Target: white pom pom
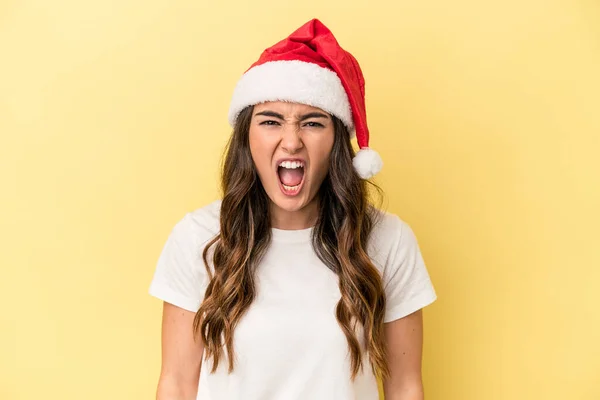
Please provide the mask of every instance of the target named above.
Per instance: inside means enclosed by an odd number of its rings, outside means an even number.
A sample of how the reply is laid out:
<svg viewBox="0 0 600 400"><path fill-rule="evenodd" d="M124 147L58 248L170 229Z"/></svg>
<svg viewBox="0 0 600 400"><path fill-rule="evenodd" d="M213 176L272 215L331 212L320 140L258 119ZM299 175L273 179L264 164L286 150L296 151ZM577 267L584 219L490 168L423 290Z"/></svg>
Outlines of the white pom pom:
<svg viewBox="0 0 600 400"><path fill-rule="evenodd" d="M359 175L363 179L368 179L378 173L382 168L383 162L380 156L376 151L369 148L364 148L359 150L353 160L353 164L355 169Z"/></svg>

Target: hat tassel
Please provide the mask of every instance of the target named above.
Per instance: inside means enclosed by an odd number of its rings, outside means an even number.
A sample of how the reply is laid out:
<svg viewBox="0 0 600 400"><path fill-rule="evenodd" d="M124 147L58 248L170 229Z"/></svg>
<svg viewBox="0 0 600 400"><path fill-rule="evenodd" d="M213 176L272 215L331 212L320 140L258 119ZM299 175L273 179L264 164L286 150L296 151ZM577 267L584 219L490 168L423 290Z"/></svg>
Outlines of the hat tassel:
<svg viewBox="0 0 600 400"><path fill-rule="evenodd" d="M366 147L359 150L353 160L353 165L359 176L363 179L369 179L378 173L382 169L383 163L382 159L378 153L374 150Z"/></svg>

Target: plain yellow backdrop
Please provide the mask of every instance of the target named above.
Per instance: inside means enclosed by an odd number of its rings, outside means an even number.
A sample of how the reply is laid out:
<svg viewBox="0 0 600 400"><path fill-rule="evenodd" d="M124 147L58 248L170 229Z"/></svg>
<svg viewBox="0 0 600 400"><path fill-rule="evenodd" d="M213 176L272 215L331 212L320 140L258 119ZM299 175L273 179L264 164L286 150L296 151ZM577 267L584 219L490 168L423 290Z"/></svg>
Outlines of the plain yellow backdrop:
<svg viewBox="0 0 600 400"><path fill-rule="evenodd" d="M427 400L600 400L600 4L597 0L413 1L175 1L159 0L79 1L5 0L0 2L0 219L0 400L68 399L153 399L160 361L160 302L146 294L155 263L170 229L187 212L217 198L219 157L230 131L225 118L234 83L262 51L311 18L318 16L359 60L366 76L368 113L373 145L386 163L376 180L387 193L386 207L410 223L417 235L440 299L425 311L424 376Z"/></svg>

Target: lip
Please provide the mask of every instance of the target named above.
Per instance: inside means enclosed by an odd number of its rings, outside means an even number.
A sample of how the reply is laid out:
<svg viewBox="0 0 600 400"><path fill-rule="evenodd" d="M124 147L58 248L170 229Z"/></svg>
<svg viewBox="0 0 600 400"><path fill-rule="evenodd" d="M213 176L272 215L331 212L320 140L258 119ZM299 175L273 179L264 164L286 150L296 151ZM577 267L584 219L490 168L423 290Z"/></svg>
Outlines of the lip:
<svg viewBox="0 0 600 400"><path fill-rule="evenodd" d="M288 197L293 197L298 195L301 191L304 185L307 165L306 161L302 158L281 158L276 161L275 167L275 171L277 178L278 184L282 193L283 194ZM304 174L300 183L297 189L292 192L285 189L279 177L278 172L279 165L284 161L297 162L302 162L304 166Z"/></svg>

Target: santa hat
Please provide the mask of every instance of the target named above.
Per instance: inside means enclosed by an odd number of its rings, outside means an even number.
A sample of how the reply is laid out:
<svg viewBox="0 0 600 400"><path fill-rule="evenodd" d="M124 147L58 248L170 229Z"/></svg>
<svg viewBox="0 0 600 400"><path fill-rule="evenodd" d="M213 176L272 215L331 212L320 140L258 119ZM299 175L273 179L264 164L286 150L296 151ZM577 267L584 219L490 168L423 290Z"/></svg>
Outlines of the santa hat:
<svg viewBox="0 0 600 400"><path fill-rule="evenodd" d="M305 104L322 109L337 117L345 124L352 138L356 137L360 149L352 162L361 179L368 179L381 170L383 163L378 153L368 147L369 133L367 125L365 103L365 84L363 75L357 60L348 52L341 48L331 31L317 19L313 19L294 31L289 37L266 49L255 63L245 72L236 85L228 114L229 123L233 126L240 112L248 106L270 101L286 101Z"/></svg>

